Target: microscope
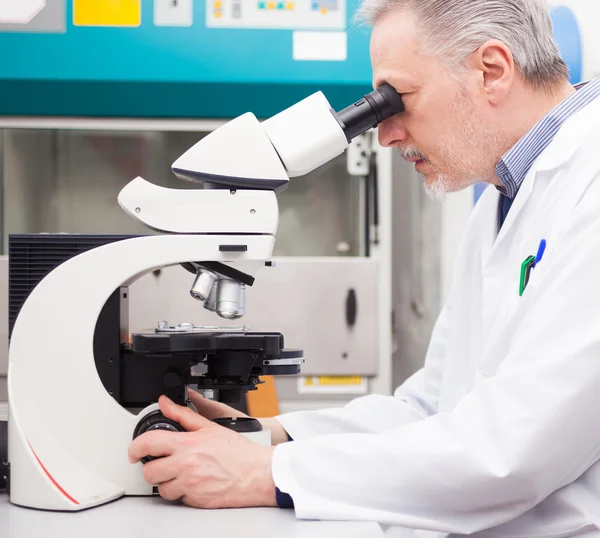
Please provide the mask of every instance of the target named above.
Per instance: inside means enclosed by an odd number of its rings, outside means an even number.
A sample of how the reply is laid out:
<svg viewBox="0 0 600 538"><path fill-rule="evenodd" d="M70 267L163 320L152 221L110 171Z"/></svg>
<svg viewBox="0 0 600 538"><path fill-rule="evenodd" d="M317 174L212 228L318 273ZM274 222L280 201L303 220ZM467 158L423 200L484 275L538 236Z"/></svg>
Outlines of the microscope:
<svg viewBox="0 0 600 538"><path fill-rule="evenodd" d="M128 328L128 287L140 277L169 266L181 266L181 278L190 278L190 298L225 320L241 320L250 302L252 285L262 270L278 270L270 263L278 224L277 193L285 189L291 177L304 175L344 152L354 138L404 109L400 94L386 84L339 112L334 111L320 91L261 123L251 112L232 120L199 141L172 165L172 172L182 180L199 183L199 189L166 189L138 177L124 187L117 198L122 209L157 234L136 236L53 234L12 235L9 240L9 493L12 504L46 510L77 511L98 506L126 495L151 496L157 491L143 479L143 461L133 466L128 462L127 449L133 438L151 430L164 429L177 436L182 427L163 417L156 402L162 393L181 405L188 405L188 386L211 391L219 401L234 403L259 386L261 375L298 375L304 362L303 351L285 348L282 333L252 332L246 327L195 326L192 322L175 324L159 319L154 330L131 334ZM259 443L270 444L270 434L254 419L220 421Z"/></svg>

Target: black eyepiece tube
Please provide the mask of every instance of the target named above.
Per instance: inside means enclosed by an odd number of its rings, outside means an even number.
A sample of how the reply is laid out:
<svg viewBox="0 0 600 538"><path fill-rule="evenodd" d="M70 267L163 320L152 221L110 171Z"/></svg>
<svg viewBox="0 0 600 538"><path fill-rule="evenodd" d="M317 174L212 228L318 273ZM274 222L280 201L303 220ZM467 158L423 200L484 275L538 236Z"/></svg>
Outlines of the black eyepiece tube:
<svg viewBox="0 0 600 538"><path fill-rule="evenodd" d="M349 142L357 136L378 125L385 120L405 110L401 96L393 87L386 83L372 92L366 95L360 100L339 112L332 112L342 127L348 141Z"/></svg>

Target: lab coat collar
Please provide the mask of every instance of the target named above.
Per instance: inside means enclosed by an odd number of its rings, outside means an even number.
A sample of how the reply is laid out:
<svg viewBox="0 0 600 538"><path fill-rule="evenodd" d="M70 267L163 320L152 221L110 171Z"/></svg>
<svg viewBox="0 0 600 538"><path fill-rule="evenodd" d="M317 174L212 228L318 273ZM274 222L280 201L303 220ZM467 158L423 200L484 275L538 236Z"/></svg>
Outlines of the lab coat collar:
<svg viewBox="0 0 600 538"><path fill-rule="evenodd" d="M567 163L591 132L598 127L598 118L600 114L600 98L597 98L565 121L563 125L549 145L534 162L518 192L502 227L499 231L490 255L490 259L494 257L505 237L509 235L512 228L529 199L533 190L536 179L540 173L553 171ZM493 221L497 221L495 211Z"/></svg>
<svg viewBox="0 0 600 538"><path fill-rule="evenodd" d="M540 171L551 171L556 169L563 165L570 159L581 144L598 125L598 114L600 114L600 98L596 98L586 106L569 118L565 122L547 149L541 154L537 164L535 162L533 167Z"/></svg>

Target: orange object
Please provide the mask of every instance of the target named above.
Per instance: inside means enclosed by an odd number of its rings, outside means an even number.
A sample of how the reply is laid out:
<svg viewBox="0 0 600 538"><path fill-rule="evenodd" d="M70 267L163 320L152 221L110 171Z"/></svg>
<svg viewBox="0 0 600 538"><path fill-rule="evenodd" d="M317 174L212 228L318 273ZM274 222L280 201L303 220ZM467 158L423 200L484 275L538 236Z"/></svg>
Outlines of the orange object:
<svg viewBox="0 0 600 538"><path fill-rule="evenodd" d="M273 376L265 376L260 379L265 382L258 386L258 390L247 392L247 402L248 414L252 417L257 418L272 417L280 414L276 386Z"/></svg>

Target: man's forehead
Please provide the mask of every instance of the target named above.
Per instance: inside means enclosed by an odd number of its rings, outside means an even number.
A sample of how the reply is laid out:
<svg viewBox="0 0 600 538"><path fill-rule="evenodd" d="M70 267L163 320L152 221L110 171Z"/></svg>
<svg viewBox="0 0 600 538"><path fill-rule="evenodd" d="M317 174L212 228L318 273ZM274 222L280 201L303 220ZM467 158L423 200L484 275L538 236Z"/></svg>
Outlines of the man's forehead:
<svg viewBox="0 0 600 538"><path fill-rule="evenodd" d="M403 52L399 52L392 62L373 63L373 87L377 88L386 83L388 83L401 93L413 91L422 85L427 72L426 62L407 56L403 58Z"/></svg>

